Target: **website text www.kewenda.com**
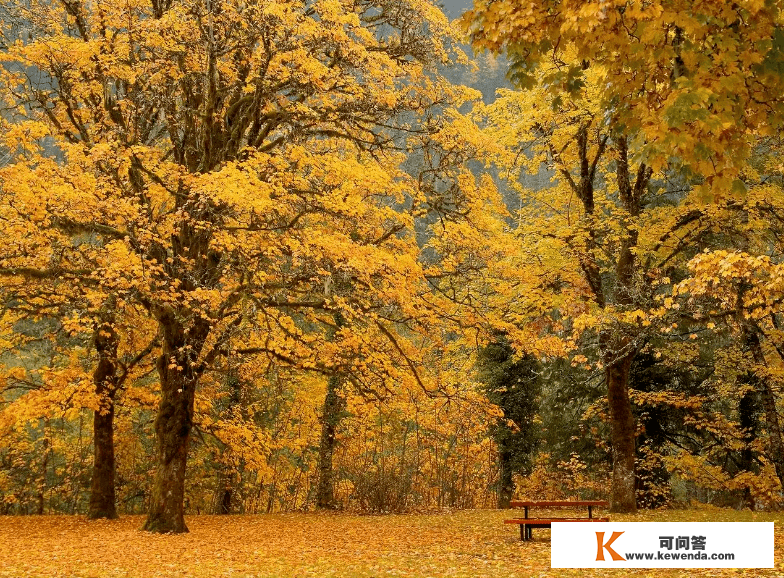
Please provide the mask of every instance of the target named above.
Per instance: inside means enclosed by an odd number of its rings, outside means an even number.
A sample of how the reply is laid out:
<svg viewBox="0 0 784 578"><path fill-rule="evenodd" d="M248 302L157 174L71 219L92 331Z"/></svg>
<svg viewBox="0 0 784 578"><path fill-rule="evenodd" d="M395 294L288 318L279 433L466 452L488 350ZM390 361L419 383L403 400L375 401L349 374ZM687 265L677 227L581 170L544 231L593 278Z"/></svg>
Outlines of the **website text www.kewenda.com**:
<svg viewBox="0 0 784 578"><path fill-rule="evenodd" d="M735 560L735 553L717 553L709 554L702 552L683 553L655 552L641 553L626 553L626 560Z"/></svg>

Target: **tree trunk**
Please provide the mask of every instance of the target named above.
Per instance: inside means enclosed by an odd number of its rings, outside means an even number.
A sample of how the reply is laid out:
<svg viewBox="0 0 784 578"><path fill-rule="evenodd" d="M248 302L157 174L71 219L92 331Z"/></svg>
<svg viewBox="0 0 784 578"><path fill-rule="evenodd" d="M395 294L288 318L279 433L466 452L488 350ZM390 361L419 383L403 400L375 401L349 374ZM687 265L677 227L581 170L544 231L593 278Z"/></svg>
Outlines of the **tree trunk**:
<svg viewBox="0 0 784 578"><path fill-rule="evenodd" d="M606 374L610 415L613 459L613 469L610 508L611 513L633 513L637 511L635 485L635 424L629 396L629 374L634 354L630 353L618 359L607 361Z"/></svg>
<svg viewBox="0 0 784 578"><path fill-rule="evenodd" d="M189 441L193 422L195 391L200 376L210 362L200 357L212 329L212 323L207 314L185 302L173 303L162 299L152 305L151 311L157 320L162 349L157 364L161 390L161 397L155 424L158 460L152 492L150 510L143 530L161 533L179 533L188 531L184 520L185 474ZM210 248L213 227L221 218L221 208L196 195L190 198L184 195L177 200L178 211L183 215L171 237L171 247L165 247L153 242L148 255L159 263L173 262L162 279L185 292L217 288L222 274L221 255ZM213 349L206 357L213 358L219 350Z"/></svg>
<svg viewBox="0 0 784 578"><path fill-rule="evenodd" d="M743 437L744 447L740 454L740 467L741 471L754 472L755 457L752 445L757 437L758 420L756 415L757 411L756 391L752 390L747 390L739 402L738 412L739 414L739 424ZM755 502L748 485L743 492L742 503L743 507L747 507L754 511ZM757 376L750 376L754 378Z"/></svg>
<svg viewBox="0 0 784 578"><path fill-rule="evenodd" d="M229 486L221 490L218 506L217 514L222 515L226 515L231 514L232 494L232 490Z"/></svg>
<svg viewBox="0 0 784 578"><path fill-rule="evenodd" d="M762 407L765 415L768 444L768 457L773 464L782 488L784 488L784 442L778 417L775 395L770 384L770 380L757 374L757 378ZM758 334L755 329L744 324L744 328L746 335L746 342L750 349L754 360L757 366L763 367L767 365Z"/></svg>
<svg viewBox="0 0 784 578"><path fill-rule="evenodd" d="M98 363L93 374L95 389L100 401L100 408L94 412L93 430L94 446L94 463L88 512L88 519L98 519L102 518L117 519L115 488L115 458L113 434L113 424L115 409L114 405L117 383L116 365L117 359L118 336L110 322L104 322L96 328L94 340L98 356Z"/></svg>
<svg viewBox="0 0 784 578"><path fill-rule="evenodd" d="M215 513L219 515L227 515L232 513L233 488L237 483L241 483L242 479L241 472L237 472L235 477L235 466L230 463L219 463L218 481L217 490L217 501L215 509ZM241 407L242 399L241 383L237 376L230 373L225 382L230 389L230 394L226 408L222 411L222 416L230 419L236 409L240 407L241 414L245 420L249 418L245 407ZM225 456L232 451L229 447L224 447L221 453Z"/></svg>
<svg viewBox="0 0 784 578"><path fill-rule="evenodd" d="M41 515L44 513L45 497L44 493L47 485L47 473L51 444L46 432L50 422L46 418L44 425L43 453L41 481L38 487L37 497L36 514Z"/></svg>
<svg viewBox="0 0 784 578"><path fill-rule="evenodd" d="M620 327L604 330L615 334L611 336L605 334L602 350L606 369L613 449L613 475L610 511L618 513L632 513L637 512L635 468L636 446L636 429L629 396L629 381L631 365L638 351L633 342L634 336L628 333L633 329ZM638 240L638 233L633 221L640 215L641 200L647 188L653 171L643 163L639 164L635 178L631 179L626 136L617 140L617 154L616 177L621 205L627 213L629 221L615 267L616 282L614 302L626 308L637 308L642 290L636 277L639 273L639 265L635 252Z"/></svg>
<svg viewBox="0 0 784 578"><path fill-rule="evenodd" d="M611 496L611 512L636 512L635 473L636 431L629 396L629 377L631 365L636 353L632 335L623 332L631 329L617 326L601 330L599 338L607 383L613 452L613 472ZM626 229L615 266L615 285L611 294L606 290L599 265L596 260L597 232L590 219L586 219L587 240L579 262L599 308L604 310L608 302L625 309L637 308L640 287L636 278L640 270L635 254L638 236L634 221L640 214L642 197L647 188L652 172L643 162L639 165L634 181L631 176L626 136L616 137L616 177L621 205L627 215ZM580 184L571 186L582 202L586 217L593 217L595 208L594 185L597 163L604 152L609 135L601 139L593 160L589 156L588 124L576 134L580 164ZM560 171L573 183L567 168Z"/></svg>
<svg viewBox="0 0 784 578"><path fill-rule="evenodd" d="M512 455L510 451L504 448L500 448L499 454L500 474L498 500L498 509L506 509L510 507L510 503L514 492L514 487L512 463Z"/></svg>
<svg viewBox="0 0 784 578"><path fill-rule="evenodd" d="M773 463L782 488L784 488L784 447L776 404L775 396L768 379L760 379L760 391L766 419L766 427L768 435L769 457Z"/></svg>
<svg viewBox="0 0 784 578"><path fill-rule="evenodd" d="M342 417L345 402L340 393L340 379L335 375L329 377L322 419L322 428L319 449L319 477L316 500L317 509L334 509L336 505L334 495L333 456L336 442L335 438L337 427Z"/></svg>
<svg viewBox="0 0 784 578"><path fill-rule="evenodd" d="M94 464L88 512L88 519L98 519L102 518L117 519L115 488L115 459L113 433L114 407L113 400L109 400L108 407L94 412Z"/></svg>
<svg viewBox="0 0 784 578"><path fill-rule="evenodd" d="M152 492L150 510L143 530L161 533L182 533L188 531L184 518L184 504L185 474L188 448L193 416L196 381L191 356L198 355L204 340L198 340L199 347L185 347L193 342L186 339L186 332L172 317L162 319L161 325L164 332L162 353L157 362L161 388L161 398L155 425L157 444L158 462Z"/></svg>

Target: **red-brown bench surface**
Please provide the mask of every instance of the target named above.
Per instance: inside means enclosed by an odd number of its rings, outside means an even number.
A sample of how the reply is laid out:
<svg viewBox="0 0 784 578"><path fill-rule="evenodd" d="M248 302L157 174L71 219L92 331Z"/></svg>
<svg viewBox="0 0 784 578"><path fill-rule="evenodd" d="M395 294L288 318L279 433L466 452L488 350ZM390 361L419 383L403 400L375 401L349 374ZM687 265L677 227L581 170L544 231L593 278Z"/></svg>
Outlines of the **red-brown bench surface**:
<svg viewBox="0 0 784 578"><path fill-rule="evenodd" d="M580 507L589 506L601 506L605 507L609 506L609 502L601 500L571 500L549 501L527 501L513 500L509 502L511 508L524 507L563 507L576 506Z"/></svg>

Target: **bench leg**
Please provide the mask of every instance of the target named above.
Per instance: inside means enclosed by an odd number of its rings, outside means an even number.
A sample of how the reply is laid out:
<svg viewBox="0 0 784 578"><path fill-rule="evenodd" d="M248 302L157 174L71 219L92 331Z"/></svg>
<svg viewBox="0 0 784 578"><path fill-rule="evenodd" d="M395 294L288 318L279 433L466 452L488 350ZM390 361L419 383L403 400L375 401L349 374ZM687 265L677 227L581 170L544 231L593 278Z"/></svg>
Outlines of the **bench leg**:
<svg viewBox="0 0 784 578"><path fill-rule="evenodd" d="M532 526L527 526L527 540L532 540Z"/></svg>
<svg viewBox="0 0 784 578"><path fill-rule="evenodd" d="M527 538L526 525L524 524L520 524L520 539L524 542Z"/></svg>

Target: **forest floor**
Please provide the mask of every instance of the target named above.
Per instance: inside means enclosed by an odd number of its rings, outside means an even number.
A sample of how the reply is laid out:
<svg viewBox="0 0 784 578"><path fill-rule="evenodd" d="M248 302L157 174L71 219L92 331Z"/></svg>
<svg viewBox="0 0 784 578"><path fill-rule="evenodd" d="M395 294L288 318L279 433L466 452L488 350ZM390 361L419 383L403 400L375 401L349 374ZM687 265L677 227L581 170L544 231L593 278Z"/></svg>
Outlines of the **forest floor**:
<svg viewBox="0 0 784 578"><path fill-rule="evenodd" d="M191 533L180 535L154 535L140 531L143 516L125 516L116 521L88 521L82 517L59 516L0 517L0 577L165 578L360 577L491 577L520 578L554 576L691 576L784 576L784 513L758 513L710 508L645 512L632 516L612 515L612 521L775 521L775 568L755 570L741 569L672 570L652 569L579 570L550 569L550 531L535 531L533 542L520 542L518 526L502 524L510 511L462 511L430 515L403 515L363 516L343 514L283 514L247 516L195 516L185 517Z"/></svg>

